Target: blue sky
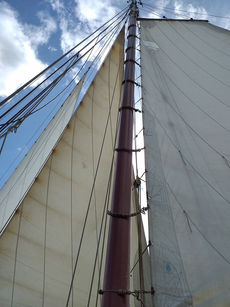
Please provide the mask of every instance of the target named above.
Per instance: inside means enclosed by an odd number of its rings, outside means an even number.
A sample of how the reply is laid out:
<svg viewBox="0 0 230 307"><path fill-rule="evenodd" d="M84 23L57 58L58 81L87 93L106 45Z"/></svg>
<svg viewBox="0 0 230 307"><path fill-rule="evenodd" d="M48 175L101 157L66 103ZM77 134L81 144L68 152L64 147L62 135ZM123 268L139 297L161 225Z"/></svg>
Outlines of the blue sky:
<svg viewBox="0 0 230 307"><path fill-rule="evenodd" d="M127 5L127 1L96 0L39 0L35 1L27 0L14 0L0 1L0 100L8 95L18 87L27 81L53 61L79 42L86 36L110 18ZM212 23L225 28L230 29L230 2L226 0L219 1L209 0L192 1L184 0L159 0L153 1L145 0L143 9L140 7L141 17L154 17L166 15L169 18L181 18L190 17L210 20ZM0 177L4 178L0 182L0 188L21 158L22 159L29 147L28 142L32 130L27 128L32 126L24 126L28 129L18 129L18 134L10 136L6 144L6 148L0 157ZM33 118L33 127L35 131L39 125L39 122L45 113L41 114ZM227 17L223 18L208 16L213 15Z"/></svg>
<svg viewBox="0 0 230 307"><path fill-rule="evenodd" d="M17 87L42 69L78 42L93 30L115 14L120 8L126 6L126 1L122 1L100 0L96 1L90 0L46 0L35 1L27 0L9 0L7 1L0 1L0 24L1 28L0 37L0 95L3 96L10 94ZM161 0L153 1L145 0L144 4L152 6L152 11L154 10L157 14L180 18L186 16L208 19L213 23L217 24L225 28L230 28L230 3L226 0L219 1L209 0L190 1L186 0ZM142 16L158 17L150 12L151 8L144 5L144 8L140 10ZM211 17L207 15L210 14L229 17L229 19ZM182 11L194 12L197 14L187 13ZM171 8L164 12L164 8Z"/></svg>

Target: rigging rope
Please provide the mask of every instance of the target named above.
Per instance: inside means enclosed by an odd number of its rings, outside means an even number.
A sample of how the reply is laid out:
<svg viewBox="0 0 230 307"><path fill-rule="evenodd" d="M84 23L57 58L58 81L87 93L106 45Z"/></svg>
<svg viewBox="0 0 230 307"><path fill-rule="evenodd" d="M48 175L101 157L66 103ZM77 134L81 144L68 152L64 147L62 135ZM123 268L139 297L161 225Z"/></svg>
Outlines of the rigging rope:
<svg viewBox="0 0 230 307"><path fill-rule="evenodd" d="M72 48L59 58L46 68L30 80L18 89L13 93L0 102L0 106L3 105L18 93L29 85L33 83L35 81L47 71L69 54L78 47L86 41L91 37L105 26L111 21L122 13L122 12L126 12L129 6L128 4L127 6L120 11L114 16L110 19L88 36L79 43Z"/></svg>
<svg viewBox="0 0 230 307"><path fill-rule="evenodd" d="M215 15L213 14L203 13L192 11L184 10L180 9L176 9L176 11L183 12L191 14L194 14L204 16L208 16L217 18L230 19L230 17L226 16ZM166 7L154 6L154 5L152 6L148 4L144 4L144 6L148 6L150 8L154 9L158 9L168 11L173 11L175 15L176 14L178 13L175 13L175 8ZM184 16L183 14L182 16Z"/></svg>
<svg viewBox="0 0 230 307"><path fill-rule="evenodd" d="M46 95L46 91L52 90L54 86L58 83L61 78L63 78L66 73L78 62L87 54L109 34L107 33L99 39L98 40L93 47L89 48L83 55L79 57L70 65L54 80L44 89L34 98L29 102L19 111L13 116L7 122L3 124L1 124L0 132L1 132L0 136L2 136L4 132L10 123L14 121L20 115L34 102L35 102L34 106L32 107L36 107L41 101L41 100L36 101L37 98L41 98L39 97L42 96L41 99L45 97L41 95ZM4 117L14 108L26 97L30 94L28 93L8 110L1 115L0 116L0 120ZM123 17L110 31L111 31L117 27L126 17L126 12ZM42 82L44 82L49 78L55 73L53 73L48 77ZM40 84L32 90L29 92L31 93L37 88ZM84 48L79 51L79 53L85 48L90 44L87 44ZM74 56L73 57L69 59L66 63L70 61ZM58 70L65 65L63 64L62 66L58 68ZM90 43L94 40L96 39L93 39Z"/></svg>

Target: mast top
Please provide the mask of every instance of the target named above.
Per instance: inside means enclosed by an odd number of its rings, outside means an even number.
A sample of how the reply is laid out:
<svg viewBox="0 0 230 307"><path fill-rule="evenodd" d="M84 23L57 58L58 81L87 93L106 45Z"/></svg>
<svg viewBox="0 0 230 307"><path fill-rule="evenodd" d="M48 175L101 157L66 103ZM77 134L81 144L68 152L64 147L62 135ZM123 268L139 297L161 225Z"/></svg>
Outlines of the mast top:
<svg viewBox="0 0 230 307"><path fill-rule="evenodd" d="M130 16L136 17L136 19L139 15L138 3L142 4L141 3L140 1L133 0L129 0L130 3L131 1L130 6Z"/></svg>

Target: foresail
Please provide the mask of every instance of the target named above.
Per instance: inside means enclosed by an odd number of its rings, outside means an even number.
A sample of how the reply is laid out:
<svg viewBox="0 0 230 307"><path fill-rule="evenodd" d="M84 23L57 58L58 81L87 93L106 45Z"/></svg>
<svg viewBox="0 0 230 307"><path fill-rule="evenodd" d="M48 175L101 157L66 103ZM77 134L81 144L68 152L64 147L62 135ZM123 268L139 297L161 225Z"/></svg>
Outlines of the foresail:
<svg viewBox="0 0 230 307"><path fill-rule="evenodd" d="M230 115L230 32L211 25L206 22L196 21L141 20L141 53L144 123L146 153L147 185L150 209L149 214L151 253L152 282L155 289L155 306L229 306L230 298L230 246L229 242L230 232L229 220L230 212L230 191L229 187L230 175L230 123L229 119Z"/></svg>
<svg viewBox="0 0 230 307"><path fill-rule="evenodd" d="M28 191L46 161L50 155L71 118L84 80L83 77L66 100L60 109L51 121L40 137L18 167L0 192L0 236L7 225Z"/></svg>
<svg viewBox="0 0 230 307"><path fill-rule="evenodd" d="M111 173L113 162L114 145L116 137L117 122L123 76L123 47L124 35L123 30L119 35L79 107L64 131L59 141L0 239L0 296L1 306L66 306L67 302L71 306L100 306L100 297L97 290L101 287L102 263L102 253L105 248L106 214L108 203L110 196L108 192L111 181ZM71 280L73 280L71 292Z"/></svg>

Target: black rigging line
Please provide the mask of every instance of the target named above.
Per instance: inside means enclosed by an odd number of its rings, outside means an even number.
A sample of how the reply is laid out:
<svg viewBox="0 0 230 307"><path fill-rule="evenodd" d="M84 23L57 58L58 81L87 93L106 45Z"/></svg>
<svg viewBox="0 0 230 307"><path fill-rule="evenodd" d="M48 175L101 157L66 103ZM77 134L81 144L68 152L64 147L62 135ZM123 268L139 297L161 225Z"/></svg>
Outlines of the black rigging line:
<svg viewBox="0 0 230 307"><path fill-rule="evenodd" d="M40 96L43 95L42 98L47 95L46 90L51 91L53 87L54 86L58 83L63 76L81 59L92 50L95 46L97 44L105 38L108 34L107 32L106 34L97 41L94 46L87 50L84 55L83 55L76 60L71 66L66 68L64 72L60 75L51 83L34 98L28 103L9 120L5 123L1 125L3 126L0 128L0 132L2 132L0 135L0 137L4 135L6 131L7 126L14 121L17 117L17 116L22 114L31 104L32 103ZM112 29L112 30L116 28L117 26L121 24L121 23L126 17L126 13L125 15ZM11 107L10 110L6 111L1 117L0 115L0 119L8 113L14 107ZM40 100L34 104L36 105L36 106L42 101ZM18 101L17 105L19 103Z"/></svg>
<svg viewBox="0 0 230 307"><path fill-rule="evenodd" d="M23 109L28 106L44 93L52 86L58 82L69 70L87 54L94 48L94 46L104 39L108 34L109 33L107 33L99 39L95 45L89 49L82 55L77 57L76 61L75 59L77 54L78 55L86 48L99 36L104 32L110 28L119 18L116 19L116 20L101 32L99 33L97 37L94 38L82 48L78 51L78 53L74 55L70 58L55 71L52 73L45 79L40 83L16 103L8 110L1 115L0 116L0 120L14 108L22 101L38 88L38 87L46 81L52 76L59 70L65 66L68 63L73 60L72 64L67 67L64 71L34 98L26 105ZM110 31L111 31L122 21L121 19ZM126 12L122 14L123 20L126 16Z"/></svg>
<svg viewBox="0 0 230 307"><path fill-rule="evenodd" d="M105 42L101 49L97 55L94 59L89 68L88 72L95 66L96 66L98 62L99 62L102 57L98 56L102 53L102 50L104 53L103 48L105 48L107 43L107 45L109 45L113 37L113 31L111 34L111 40L109 37ZM19 153L12 163L13 164L20 155L20 153ZM54 109L52 110L48 113L47 118L48 118L53 111ZM7 134L5 134L4 140L4 142L7 136ZM4 145L5 144L2 144L1 149L2 151L2 149ZM10 166L9 166L5 173L9 170ZM33 137L31 137L29 141L29 142L31 141ZM92 75L93 71L89 75L90 76ZM37 132L39 131L39 127L36 131ZM116 32L116 28L114 32L115 34ZM46 120L46 119L42 122L44 123ZM62 105L66 102L64 102L61 106L64 106ZM87 76L88 78L88 74Z"/></svg>
<svg viewBox="0 0 230 307"><path fill-rule="evenodd" d="M92 33L80 42L59 58L46 68L23 85L10 95L0 102L0 105L2 105L6 103L8 101L14 96L22 90L32 83L38 78L41 76L52 67L69 54L83 43L86 41L101 29L111 21L122 13L122 12L126 11L129 6L130 5L128 5L120 11L114 16L97 29Z"/></svg>
<svg viewBox="0 0 230 307"><path fill-rule="evenodd" d="M149 12L153 14L157 15L162 18L163 12L166 11L167 13L167 10L162 10L162 15L161 15L155 11L155 9L150 7L149 5L145 4L142 5L146 7L144 8L146 12ZM184 15L174 12L171 13L174 15L179 16L183 18L187 18L189 19L191 18L187 16L183 14ZM168 18L164 16L163 18L167 19ZM143 8L142 9L143 11Z"/></svg>

